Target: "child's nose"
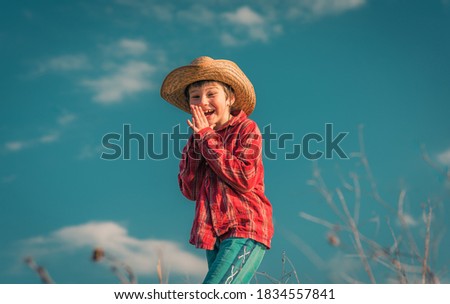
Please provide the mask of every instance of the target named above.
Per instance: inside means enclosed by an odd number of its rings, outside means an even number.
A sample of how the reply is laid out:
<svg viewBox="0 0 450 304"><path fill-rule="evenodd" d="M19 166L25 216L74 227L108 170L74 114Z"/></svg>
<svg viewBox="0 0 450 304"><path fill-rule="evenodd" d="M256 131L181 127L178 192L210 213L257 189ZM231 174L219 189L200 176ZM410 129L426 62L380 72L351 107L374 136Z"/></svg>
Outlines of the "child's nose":
<svg viewBox="0 0 450 304"><path fill-rule="evenodd" d="M206 105L208 104L208 100L207 96L201 96L200 99L199 103L201 104L199 105Z"/></svg>

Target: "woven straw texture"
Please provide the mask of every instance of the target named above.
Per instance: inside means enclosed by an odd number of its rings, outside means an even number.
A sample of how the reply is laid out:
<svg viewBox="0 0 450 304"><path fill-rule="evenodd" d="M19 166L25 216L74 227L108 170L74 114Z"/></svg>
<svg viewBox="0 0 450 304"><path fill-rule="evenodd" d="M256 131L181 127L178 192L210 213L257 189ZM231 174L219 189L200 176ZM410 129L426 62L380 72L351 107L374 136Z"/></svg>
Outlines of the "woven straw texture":
<svg viewBox="0 0 450 304"><path fill-rule="evenodd" d="M219 59L215 60L206 56L194 59L189 65L180 67L174 70L168 74L162 84L160 94L163 99L186 112L190 113L189 105L184 94L186 87L192 83L202 80L209 80L220 81L231 86L235 93L235 101L231 110L236 110L241 109L248 115L253 112L256 104L256 97L253 85L239 67L233 61Z"/></svg>

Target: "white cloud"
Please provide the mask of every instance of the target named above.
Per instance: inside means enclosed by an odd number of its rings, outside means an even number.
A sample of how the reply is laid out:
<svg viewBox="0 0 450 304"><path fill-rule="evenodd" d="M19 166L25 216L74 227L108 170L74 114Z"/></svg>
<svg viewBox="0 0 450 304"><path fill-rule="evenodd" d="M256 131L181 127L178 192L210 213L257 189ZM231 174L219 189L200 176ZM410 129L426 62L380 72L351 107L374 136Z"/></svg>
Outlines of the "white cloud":
<svg viewBox="0 0 450 304"><path fill-rule="evenodd" d="M183 30L199 32L199 25L203 26L201 29L205 36L214 36L210 39L218 39L226 46L239 46L254 42L268 42L275 36L283 33L283 26L290 26L293 24L286 24L287 20L293 20L308 21L317 19L324 16L340 14L363 6L368 0L285 0L263 1L249 1L244 5L230 10L229 1L217 1L213 2L204 0L191 1L185 1L185 7L176 6L172 4L156 4L150 0L115 0L119 4L134 9L146 17L160 20L166 22L160 26L171 26L170 22L175 26L182 26Z"/></svg>
<svg viewBox="0 0 450 304"><path fill-rule="evenodd" d="M450 166L450 149L447 150L437 155L437 158L440 163L447 166Z"/></svg>
<svg viewBox="0 0 450 304"><path fill-rule="evenodd" d="M94 146L88 145L84 145L86 146L83 146L76 157L79 160L84 160L91 159L96 157L99 158L103 150L103 147L100 145Z"/></svg>
<svg viewBox="0 0 450 304"><path fill-rule="evenodd" d="M42 144L46 144L55 142L60 138L60 134L57 132L51 132L46 134L45 134L37 138L26 140L16 140L8 142L5 143L4 148L9 152L18 152L28 148L31 148L37 145Z"/></svg>
<svg viewBox="0 0 450 304"><path fill-rule="evenodd" d="M351 275L361 269L361 260L352 258L345 256L342 252L338 252L329 259L326 266L329 272L328 274L332 283L341 283L346 281L350 283L356 283L351 281L349 282L347 278L351 277Z"/></svg>
<svg viewBox="0 0 450 304"><path fill-rule="evenodd" d="M143 15L148 16L152 18L156 18L163 21L173 21L175 8L173 4L166 2L162 4L156 4L154 0L116 0L115 2L121 5L129 7L134 9L138 11Z"/></svg>
<svg viewBox="0 0 450 304"><path fill-rule="evenodd" d="M119 45L124 52L131 55L140 55L146 52L148 48L146 42L142 40L124 39L123 39L119 41Z"/></svg>
<svg viewBox="0 0 450 304"><path fill-rule="evenodd" d="M177 17L179 17L182 21L192 23L198 23L204 25L212 25L217 18L216 13L211 10L210 10L204 5L194 5L188 9L180 11L177 13Z"/></svg>
<svg viewBox="0 0 450 304"><path fill-rule="evenodd" d="M166 240L148 239L138 239L129 235L127 229L123 226L111 221L103 222L90 222L74 226L65 227L53 232L47 236L40 236L24 241L23 250L28 254L38 257L59 254L66 252L74 252L87 248L92 250L99 247L112 256L130 266L137 275L147 276L155 274L159 256L163 257L164 265L170 272L182 275L199 276L203 276L207 270L206 264L204 260L182 249L180 245L174 242Z"/></svg>
<svg viewBox="0 0 450 304"><path fill-rule="evenodd" d="M65 112L55 119L59 126L51 128L54 129L49 131L48 132L36 137L23 140L14 140L4 143L4 150L7 152L17 152L21 151L25 149L32 148L38 146L42 144L48 144L53 143L59 140L64 132L64 128L75 120L78 117L74 114Z"/></svg>
<svg viewBox="0 0 450 304"><path fill-rule="evenodd" d="M10 152L14 152L22 150L25 148L27 148L29 145L29 143L25 141L14 141L10 142L7 142L5 145L6 150Z"/></svg>
<svg viewBox="0 0 450 304"><path fill-rule="evenodd" d="M4 176L2 177L1 182L4 183L11 183L15 181L18 177L16 174L10 174L12 175Z"/></svg>
<svg viewBox="0 0 450 304"><path fill-rule="evenodd" d="M358 8L362 6L366 3L366 0L303 0L301 1L297 1L291 2L291 4L287 11L287 16L290 18L299 18L308 20L313 18L320 17L325 15L338 14L342 13L346 11Z"/></svg>
<svg viewBox="0 0 450 304"><path fill-rule="evenodd" d="M262 17L247 6L243 6L245 7L238 8L235 12L231 13L225 13L224 16L226 19L232 23L248 26L261 25L265 23L263 18Z"/></svg>
<svg viewBox="0 0 450 304"><path fill-rule="evenodd" d="M221 41L223 45L228 46L237 46L241 44L241 42L229 33L223 33L221 36Z"/></svg>
<svg viewBox="0 0 450 304"><path fill-rule="evenodd" d="M77 119L77 116L71 113L65 113L61 115L57 118L58 125L64 126L68 125L73 122L73 121Z"/></svg>
<svg viewBox="0 0 450 304"><path fill-rule="evenodd" d="M92 89L95 93L94 98L95 101L105 104L118 103L122 102L125 97L150 89L154 86L149 79L149 76L155 72L156 68L142 61L130 61L123 65L116 67L112 74L93 80L83 80L81 84Z"/></svg>
<svg viewBox="0 0 450 304"><path fill-rule="evenodd" d="M42 74L48 72L53 72L82 70L90 68L90 65L86 56L81 54L72 55L74 54L70 54L51 58L39 64L34 74Z"/></svg>
<svg viewBox="0 0 450 304"><path fill-rule="evenodd" d="M417 221L412 215L404 213L403 213L400 215L401 219L397 219L397 224L400 226L412 227L417 226L418 222Z"/></svg>
<svg viewBox="0 0 450 304"><path fill-rule="evenodd" d="M241 45L252 41L267 42L273 35L278 34L283 30L280 24L274 24L275 19L271 16L264 16L256 12L248 6L243 6L232 12L227 12L222 14L223 19L227 25L231 26L231 28L221 35L221 40L224 45L231 46Z"/></svg>
<svg viewBox="0 0 450 304"><path fill-rule="evenodd" d="M58 140L60 136L58 133L55 132L53 133L46 134L38 138L37 141L41 143L50 143L54 142Z"/></svg>
<svg viewBox="0 0 450 304"><path fill-rule="evenodd" d="M147 53L149 49L148 43L143 39L123 38L107 45L104 45L100 47L103 51L103 56L107 58L120 57L138 57L143 55Z"/></svg>

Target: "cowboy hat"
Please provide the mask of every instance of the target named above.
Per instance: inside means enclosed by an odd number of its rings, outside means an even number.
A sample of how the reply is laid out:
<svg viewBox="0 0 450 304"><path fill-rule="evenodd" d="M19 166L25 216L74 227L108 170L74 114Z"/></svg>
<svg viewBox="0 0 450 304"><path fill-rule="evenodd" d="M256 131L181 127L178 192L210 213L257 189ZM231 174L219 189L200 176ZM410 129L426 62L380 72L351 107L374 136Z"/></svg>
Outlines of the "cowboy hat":
<svg viewBox="0 0 450 304"><path fill-rule="evenodd" d="M192 83L203 80L219 81L231 86L235 94L235 101L233 105L233 110L241 109L248 115L253 112L256 102L256 97L253 85L239 67L232 61L220 59L214 59L206 56L202 56L193 60L189 65L180 67L174 70L167 75L162 84L160 93L162 98L173 105L190 114L189 104L185 96L185 89Z"/></svg>

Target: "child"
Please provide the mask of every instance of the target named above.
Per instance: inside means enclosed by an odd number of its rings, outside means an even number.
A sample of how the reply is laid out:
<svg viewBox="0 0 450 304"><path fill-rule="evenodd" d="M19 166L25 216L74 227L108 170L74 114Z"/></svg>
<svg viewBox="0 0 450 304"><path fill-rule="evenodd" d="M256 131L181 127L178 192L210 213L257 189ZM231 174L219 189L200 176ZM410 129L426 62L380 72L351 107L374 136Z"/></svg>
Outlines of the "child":
<svg viewBox="0 0 450 304"><path fill-rule="evenodd" d="M189 243L205 250L209 269L203 283L249 283L262 261L265 251L270 248L271 239L273 235L272 208L264 193L264 171L262 161L262 136L255 122L246 117L254 110L256 98L253 86L246 76L234 62L226 60L217 60L204 56L196 59L189 65L178 68L169 73L162 84L161 91L162 98L186 112L192 114L192 119L186 122L194 132L183 150L178 179L181 191L186 198L196 201L195 215Z"/></svg>

